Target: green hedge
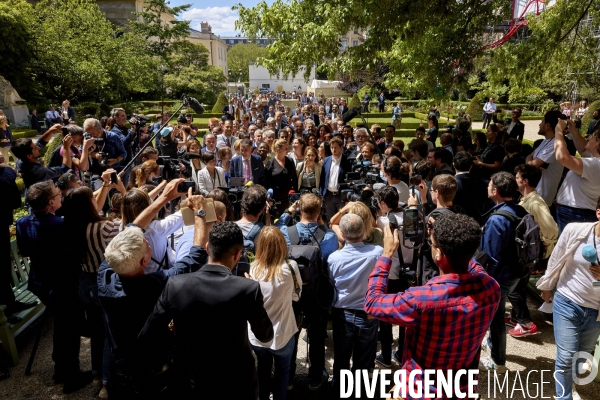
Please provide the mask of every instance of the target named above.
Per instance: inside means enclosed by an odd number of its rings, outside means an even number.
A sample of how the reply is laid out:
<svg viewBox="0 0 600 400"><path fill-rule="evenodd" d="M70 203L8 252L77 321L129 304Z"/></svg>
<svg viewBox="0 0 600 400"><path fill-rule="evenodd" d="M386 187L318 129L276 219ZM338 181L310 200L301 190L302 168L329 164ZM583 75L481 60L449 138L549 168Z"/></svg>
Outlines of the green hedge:
<svg viewBox="0 0 600 400"><path fill-rule="evenodd" d="M37 130L29 129L25 130L12 132L12 136L14 140L22 138L31 138L37 136L38 134Z"/></svg>

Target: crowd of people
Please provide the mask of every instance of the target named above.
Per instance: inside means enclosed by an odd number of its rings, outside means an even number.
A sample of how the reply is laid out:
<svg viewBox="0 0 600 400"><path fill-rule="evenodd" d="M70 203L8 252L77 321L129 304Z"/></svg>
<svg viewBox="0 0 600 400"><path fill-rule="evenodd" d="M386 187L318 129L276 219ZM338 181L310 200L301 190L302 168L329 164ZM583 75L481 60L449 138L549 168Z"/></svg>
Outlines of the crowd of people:
<svg viewBox="0 0 600 400"><path fill-rule="evenodd" d="M79 127L67 104L59 118L37 141L25 138L12 141L10 149L17 161L15 170L0 159L0 186L5 234L21 198L15 182L18 172L25 182L25 200L31 214L16 221L18 249L31 265L28 288L54 313L54 381L70 394L91 383L100 389L100 398L213 398L282 399L294 388L300 332L307 330L310 390L319 391L329 386L336 397L342 369L390 368L395 361L404 369L474 369L506 373L506 337L524 338L539 333L526 304L527 284L531 275L543 275L538 284L545 301L554 305L557 379L566 390L557 399L578 398L572 386L571 363L575 351L591 351L600 333L600 293L592 287L600 277L600 266L581 257L581 249L600 238L600 183L593 178L600 173L600 131L593 122L582 135L573 120L559 111L548 111L539 125L542 138L531 146L523 143L519 109L513 110L510 122L487 124L485 134L473 131L468 118L441 129L434 111L407 146L396 137L394 124L351 127L342 116L347 109L346 99L301 101L295 110L286 110L274 94L246 99L232 98L221 119L209 118L209 132L201 138L190 114L180 114L175 125L165 126L170 114L158 114L156 123L141 124L119 108L100 120L89 117ZM522 273L515 250L519 224L530 214L538 227L541 249L533 267ZM9 317L36 304L17 302L12 294L8 236L2 237L0 299ZM79 370L80 336L91 337L91 372ZM42 150L54 135L62 135L62 142L48 166L41 162ZM330 318L334 348L333 371L325 367L325 341ZM392 325L400 326L399 340L394 344ZM512 305L511 314L505 315L507 297Z"/></svg>

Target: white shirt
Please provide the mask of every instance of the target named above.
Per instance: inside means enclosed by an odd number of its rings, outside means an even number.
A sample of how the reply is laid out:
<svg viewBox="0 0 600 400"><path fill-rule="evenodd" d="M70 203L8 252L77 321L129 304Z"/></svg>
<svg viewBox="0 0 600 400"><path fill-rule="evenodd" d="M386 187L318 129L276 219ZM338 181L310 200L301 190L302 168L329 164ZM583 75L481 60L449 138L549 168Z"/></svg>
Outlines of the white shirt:
<svg viewBox="0 0 600 400"><path fill-rule="evenodd" d="M548 164L548 168L542 170L542 177L536 188L538 193L544 200L548 206L551 206L557 191L564 167L559 163L556 160L554 148L554 138L549 139L545 139L535 151L533 156L533 160L537 158Z"/></svg>
<svg viewBox="0 0 600 400"><path fill-rule="evenodd" d="M393 187L397 190L397 191L399 195L399 207L402 203L406 204L409 198L409 188L407 184L401 181L399 183L395 184L388 184Z"/></svg>
<svg viewBox="0 0 600 400"><path fill-rule="evenodd" d="M406 244L402 237L402 231L399 232L400 238L400 245L402 254L405 265L410 265L413 260L413 250L406 247ZM400 262L397 250L392 257L392 265L390 270L389 279L399 279ZM389 223L388 215L384 216L378 217L377 222L377 227L383 230ZM394 213L400 229L403 223L403 213L401 212Z"/></svg>
<svg viewBox="0 0 600 400"><path fill-rule="evenodd" d="M174 265L175 259L173 250L168 242L169 235L183 228L184 224L183 218L180 211L161 220L153 220L146 229L144 235L149 245L152 249L152 258L145 268L145 274L153 273L161 269L158 263L154 261L162 262L166 252L169 267ZM163 267L165 266L163 262Z"/></svg>
<svg viewBox="0 0 600 400"><path fill-rule="evenodd" d="M342 158L341 154L337 161L332 155L331 159L331 163L329 176L329 180L327 188L330 192L338 192L338 180L340 168Z"/></svg>
<svg viewBox="0 0 600 400"><path fill-rule="evenodd" d="M581 243L573 254L573 258L571 262L566 263L557 285L557 290L578 305L596 310L600 309L600 290L595 290L592 286L592 282L597 281L589 270L590 263L583 258L582 253L583 246L594 246L594 240L596 240L596 246L600 242L600 238L596 238L593 228Z"/></svg>
<svg viewBox="0 0 600 400"><path fill-rule="evenodd" d="M211 176L207 168L204 168L198 172L198 189L201 195L206 196L213 190L221 186L228 186L224 176L224 172L223 168L219 167L215 167L215 175L214 180Z"/></svg>
<svg viewBox="0 0 600 400"><path fill-rule="evenodd" d="M568 172L561 186L557 196L557 200L558 204L570 207L581 209L596 210L596 205L597 201L600 196L600 159L593 157L580 158L583 164L583 168L581 176L572 171Z"/></svg>
<svg viewBox="0 0 600 400"><path fill-rule="evenodd" d="M274 350L282 349L285 346L298 330L292 306L292 301L298 301L300 297L296 296L293 276L286 262L283 263L280 275L267 282L258 280L263 297L264 306L269 318L273 324L274 335L271 341L264 343L257 340L248 323L248 336L251 344L255 346L265 347ZM289 261L295 273L296 278L301 290L302 286L302 281L297 263L293 260ZM255 274L254 268L251 266L251 274L255 279L259 279Z"/></svg>

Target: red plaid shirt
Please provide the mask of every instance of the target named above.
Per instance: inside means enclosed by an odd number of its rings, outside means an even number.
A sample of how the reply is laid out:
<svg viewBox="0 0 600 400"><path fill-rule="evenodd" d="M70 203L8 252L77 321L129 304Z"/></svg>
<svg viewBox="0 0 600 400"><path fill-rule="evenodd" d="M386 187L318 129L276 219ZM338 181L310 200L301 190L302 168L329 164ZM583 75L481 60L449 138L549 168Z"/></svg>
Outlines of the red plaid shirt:
<svg viewBox="0 0 600 400"><path fill-rule="evenodd" d="M471 260L468 273L439 275L428 281L426 285L412 288L396 294L386 294L391 258L379 257L376 265L370 276L368 288L365 298L365 312L383 321L406 327L402 369L406 369L406 377L413 370L437 369L443 371L465 369L477 369L480 356L480 345L498 307L500 299L500 289L498 283L486 273L480 265ZM467 393L467 383L466 374L461 381L461 391ZM435 393L436 388L431 387L430 392ZM411 398L406 387L407 398Z"/></svg>

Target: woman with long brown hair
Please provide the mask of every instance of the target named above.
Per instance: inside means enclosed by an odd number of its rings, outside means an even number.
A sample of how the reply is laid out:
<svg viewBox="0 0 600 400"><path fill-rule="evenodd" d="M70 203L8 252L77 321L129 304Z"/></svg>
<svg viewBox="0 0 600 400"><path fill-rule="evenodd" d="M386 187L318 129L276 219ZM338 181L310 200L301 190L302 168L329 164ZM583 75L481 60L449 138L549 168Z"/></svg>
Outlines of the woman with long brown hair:
<svg viewBox="0 0 600 400"><path fill-rule="evenodd" d="M318 189L319 187L322 171L322 166L319 162L319 157L317 149L310 146L305 148L304 157L304 161L297 164L296 169L298 180L298 187L300 191L305 190L312 192L313 189Z"/></svg>
<svg viewBox="0 0 600 400"><path fill-rule="evenodd" d="M302 282L297 264L292 260L287 260L288 250L287 244L284 236L279 229L273 226L265 226L259 236L254 260L251 265L250 272L250 278L259 282L263 298L264 306L273 325L274 333L273 339L269 343L264 343L257 340L251 329L248 329L249 340L258 360L259 399L269 399L269 387L272 386L273 400L283 400L286 396L291 360L296 340L295 335L298 330L291 301L298 301L301 292ZM273 364L275 364L274 378L271 386L271 372Z"/></svg>
<svg viewBox="0 0 600 400"><path fill-rule="evenodd" d="M193 158L190 162L191 175L194 182L198 185L198 172L204 168L203 162L199 159ZM201 154L201 147L199 142L195 138L187 140L186 145L186 153Z"/></svg>

